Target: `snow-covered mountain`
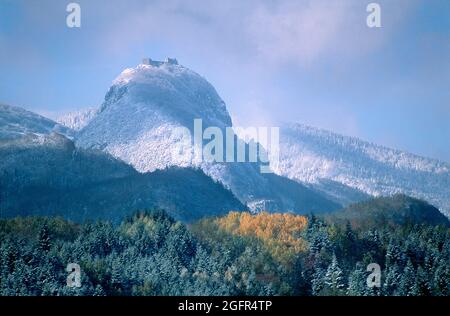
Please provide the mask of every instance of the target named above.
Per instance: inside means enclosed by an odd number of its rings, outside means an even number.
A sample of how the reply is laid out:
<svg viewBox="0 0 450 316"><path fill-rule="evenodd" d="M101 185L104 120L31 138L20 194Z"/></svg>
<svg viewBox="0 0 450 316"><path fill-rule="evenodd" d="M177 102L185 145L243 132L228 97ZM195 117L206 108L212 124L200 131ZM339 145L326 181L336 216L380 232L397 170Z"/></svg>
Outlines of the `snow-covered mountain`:
<svg viewBox="0 0 450 316"><path fill-rule="evenodd" d="M0 218L7 217L35 215L55 215L78 221L90 219L104 219L118 221L138 210L162 208L176 219L188 222L207 216L223 215L232 210L245 210L245 206L229 191L199 170L191 168L171 168L148 173L139 173L131 166L102 151L77 148L72 140L67 137L76 134L73 130L32 112L14 106L0 105Z"/></svg>
<svg viewBox="0 0 450 316"><path fill-rule="evenodd" d="M278 173L291 179L311 184L315 188L330 194L340 195L342 199L348 198L349 202L363 192L372 196L389 195L401 193L425 200L439 208L445 215L450 216L450 165L444 162L369 143L356 138L343 136L327 131L298 124L285 124L280 131L280 164ZM347 188L346 192L343 188Z"/></svg>
<svg viewBox="0 0 450 316"><path fill-rule="evenodd" d="M70 112L58 117L56 120L58 123L71 129L75 131L78 131L85 127L96 114L98 109L94 107L82 109L81 110L75 111Z"/></svg>
<svg viewBox="0 0 450 316"><path fill-rule="evenodd" d="M185 155L174 155L174 150L185 142L178 128L186 128L192 133L195 119L202 118L203 129L212 125L223 131L233 125L225 105L212 85L195 72L170 59L165 62L150 61L125 70L115 79L100 108L70 114L58 120L68 128L48 119L17 107L0 105L0 140L13 141L21 137L32 137L34 141L45 145L49 138L44 136L54 132L75 138L75 146L87 149L100 149L123 161L142 173L173 167L192 167L202 169L204 173L216 181L220 182L253 211L263 210L304 213L330 211L351 203L365 200L373 196L390 195L401 193L425 200L438 207L445 215L450 216L450 164L373 144L361 140L298 124L283 124L280 130L280 162L275 174L261 174L259 163L212 163L190 158Z"/></svg>
<svg viewBox="0 0 450 316"><path fill-rule="evenodd" d="M340 205L295 181L275 175L260 174L259 163L210 163L180 155L174 155L174 150L185 140L180 137L179 128L186 128L193 133L195 119L202 119L203 128L214 126L225 132L225 128L232 126L231 118L224 103L212 85L198 74L168 58L166 62L151 61L123 71L114 81L106 95L104 102L98 112L86 126L79 131L76 141L76 145L86 148L102 149L130 164L141 172L153 171L171 166L187 167L192 166L201 168L205 173L226 186L244 203L255 211L266 209L270 211L317 212L337 209ZM192 147L186 152L192 152Z"/></svg>
<svg viewBox="0 0 450 316"><path fill-rule="evenodd" d="M0 105L0 140L13 139L19 138L27 134L42 135L48 134L52 132L56 132L71 138L73 137L74 133L71 129L61 125L49 119L19 107L1 104Z"/></svg>
<svg viewBox="0 0 450 316"><path fill-rule="evenodd" d="M224 104L213 87L198 74L178 64L168 63L152 62L152 64L141 64L136 67L124 70L114 81L112 86L106 95L105 100L98 112L80 132L77 138L77 144L83 147L103 149L131 164L139 171L144 172L164 168L171 165L190 166L192 161L181 159L174 162L173 145L179 141L180 135L176 132L178 127L186 127L192 130L194 118L202 118L204 125L222 127L231 126L231 119Z"/></svg>

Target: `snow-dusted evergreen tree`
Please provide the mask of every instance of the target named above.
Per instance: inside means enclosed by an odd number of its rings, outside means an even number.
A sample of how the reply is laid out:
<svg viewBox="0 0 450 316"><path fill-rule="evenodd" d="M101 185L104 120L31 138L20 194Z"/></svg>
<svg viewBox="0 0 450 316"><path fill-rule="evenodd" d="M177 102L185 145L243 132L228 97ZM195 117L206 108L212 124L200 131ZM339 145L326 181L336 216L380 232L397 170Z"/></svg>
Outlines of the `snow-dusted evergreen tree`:
<svg viewBox="0 0 450 316"><path fill-rule="evenodd" d="M325 284L324 281L326 271L325 271L319 267L318 266L312 276L311 283L312 295L314 296L319 296L323 289Z"/></svg>
<svg viewBox="0 0 450 316"><path fill-rule="evenodd" d="M418 296L427 296L431 295L432 291L427 272L420 266L417 269L415 282L412 291L413 295Z"/></svg>
<svg viewBox="0 0 450 316"><path fill-rule="evenodd" d="M51 247L50 240L50 235L49 230L46 224L44 224L41 229L39 235L39 249L44 252L46 252L50 250L50 245Z"/></svg>
<svg viewBox="0 0 450 316"><path fill-rule="evenodd" d="M426 272L431 275L433 274L436 267L438 263L437 258L438 260L438 255L435 250L432 244L428 242L427 249L427 254L425 255L423 267Z"/></svg>
<svg viewBox="0 0 450 316"><path fill-rule="evenodd" d="M386 266L388 267L391 265L395 264L402 265L404 261L404 256L403 252L397 244L391 239L387 248L386 257Z"/></svg>
<svg viewBox="0 0 450 316"><path fill-rule="evenodd" d="M398 295L398 291L397 290L401 281L401 277L400 270L396 262L386 267L385 278L382 289L384 295L389 296L394 295Z"/></svg>
<svg viewBox="0 0 450 316"><path fill-rule="evenodd" d="M344 276L343 272L339 266L337 260L336 256L337 255L333 254L332 261L328 267L325 276L324 281L325 285L324 288L324 292L328 295L340 295L344 294L345 284Z"/></svg>
<svg viewBox="0 0 450 316"><path fill-rule="evenodd" d="M400 296L410 296L414 295L413 288L415 284L415 270L411 260L408 260L406 267L404 268L400 283L399 292L398 292Z"/></svg>
<svg viewBox="0 0 450 316"><path fill-rule="evenodd" d="M356 265L356 269L350 274L348 283L347 294L351 296L362 296L366 295L367 287L367 274L362 264L358 262Z"/></svg>
<svg viewBox="0 0 450 316"><path fill-rule="evenodd" d="M356 236L349 221L346 222L346 223L344 235L343 235L341 243L342 245L342 256L348 258L346 259L350 260L354 258L354 254L358 251L358 244Z"/></svg>
<svg viewBox="0 0 450 316"><path fill-rule="evenodd" d="M94 290L93 295L94 296L106 296L106 294L104 290L100 284L97 284L97 285Z"/></svg>
<svg viewBox="0 0 450 316"><path fill-rule="evenodd" d="M436 269L433 277L434 291L433 295L442 296L446 296L450 295L450 269L447 262L443 259L439 261L438 266Z"/></svg>

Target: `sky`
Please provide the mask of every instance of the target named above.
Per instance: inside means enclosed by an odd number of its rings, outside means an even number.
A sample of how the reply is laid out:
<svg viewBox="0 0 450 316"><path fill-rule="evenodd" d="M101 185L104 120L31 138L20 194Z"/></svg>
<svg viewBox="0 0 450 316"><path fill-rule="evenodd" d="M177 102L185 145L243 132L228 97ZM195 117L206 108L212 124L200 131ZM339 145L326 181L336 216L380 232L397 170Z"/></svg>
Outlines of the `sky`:
<svg viewBox="0 0 450 316"><path fill-rule="evenodd" d="M179 63L197 72L211 82L225 102L235 124L242 126L276 126L293 121L364 139L375 143L450 162L450 0L376 0L381 9L381 28L368 28L366 6L373 1L357 0L229 0L225 1L179 0L140 1L136 0L81 0L75 1L53 0L28 1L14 0L0 0L0 103L20 106L53 118L65 112L100 105L112 81L123 69L136 66L146 56L160 61L169 56L177 58ZM72 1L81 6L81 28L68 28L66 24L66 7Z"/></svg>

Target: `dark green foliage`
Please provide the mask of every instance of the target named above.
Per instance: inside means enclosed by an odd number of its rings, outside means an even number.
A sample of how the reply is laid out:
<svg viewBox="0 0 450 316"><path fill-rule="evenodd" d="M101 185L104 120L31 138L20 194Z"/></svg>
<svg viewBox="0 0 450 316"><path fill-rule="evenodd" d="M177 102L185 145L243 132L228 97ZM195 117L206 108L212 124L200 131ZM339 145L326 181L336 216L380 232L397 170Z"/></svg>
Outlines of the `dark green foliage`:
<svg viewBox="0 0 450 316"><path fill-rule="evenodd" d="M148 173L140 173L124 163L103 152L76 148L71 141L58 134L44 136L44 144L30 136L10 141L0 141L0 217L31 216L62 216L67 219L80 222L99 219L112 221L118 223L126 216L138 209L166 209L170 215L177 219L186 222L194 221L204 216L222 215L231 210L246 210L245 206L228 190L221 184L214 181L198 169L173 167Z"/></svg>
<svg viewBox="0 0 450 316"><path fill-rule="evenodd" d="M384 295L388 296L397 295L407 296L416 295L450 295L450 280L449 275L450 252L448 247L450 239L450 232L445 225L438 226L409 224L395 224L383 226L371 225L369 230L358 226L354 227L347 222L338 221L334 224L328 217L326 222L312 215L308 222L308 227L305 232L305 237L310 243L309 253L303 255L302 263L303 273L310 288L310 295L350 295L355 296ZM381 268L381 288L369 288L366 282L370 272L365 271L369 263L378 263Z"/></svg>
<svg viewBox="0 0 450 316"><path fill-rule="evenodd" d="M442 225L450 227L450 220L442 214L437 208L421 200L417 199L401 194L397 194L390 197L381 197L372 199L362 202L353 204L339 211L333 213L328 216L330 222L343 224L350 222L353 227L368 229L375 227L384 227L388 226L421 224L436 225Z"/></svg>
<svg viewBox="0 0 450 316"><path fill-rule="evenodd" d="M361 263L358 263L355 270L350 273L347 294L351 296L363 296L367 294L368 290L366 283L367 278L367 274L366 271Z"/></svg>
<svg viewBox="0 0 450 316"><path fill-rule="evenodd" d="M301 252L288 263L280 263L258 238L230 234L219 230L207 230L212 226L191 225L190 229L161 211L139 212L123 221L120 225L114 225L109 222L98 222L77 224L58 218L31 217L0 220L0 295L7 295L268 295L350 295L358 296L381 295L433 295L450 296L450 268L450 233L447 227L423 225L401 225L372 228L367 230L350 225L327 223L320 218L310 217L307 226L298 238L305 238L310 248ZM80 288L70 288L66 286L67 273L66 268L69 263L79 263L82 272ZM378 263L381 267L381 288L368 288L366 281L369 274L366 270L368 263Z"/></svg>
<svg viewBox="0 0 450 316"><path fill-rule="evenodd" d="M115 226L107 222L77 224L50 218L17 218L9 220L0 220L1 235L0 254L0 295L7 295L212 295L240 295L244 294L257 295L272 294L272 289L270 283L259 280L250 263L258 256L257 249L244 248L236 249L235 256L223 248L213 250L207 245L203 246L181 223L174 220L163 211L140 212ZM66 286L66 266L70 263L78 263L82 271L80 288L70 288ZM66 227L68 235L61 235L61 227Z"/></svg>
<svg viewBox="0 0 450 316"><path fill-rule="evenodd" d="M51 247L50 240L50 234L48 228L46 224L44 224L41 229L39 233L39 249L43 252L47 252L49 251Z"/></svg>
<svg viewBox="0 0 450 316"><path fill-rule="evenodd" d="M344 276L342 270L339 266L335 254L333 254L332 261L328 267L324 279L325 285L323 291L325 295L338 296L343 295L345 286Z"/></svg>
<svg viewBox="0 0 450 316"><path fill-rule="evenodd" d="M307 212L313 212L317 214L334 211L342 208L342 205L328 199L328 196L324 195L316 191L288 178L271 173L266 173L261 175L269 182L271 187L281 198L292 204L287 208L296 210L296 214L307 214ZM264 199L264 196L260 197ZM280 204L283 204L282 200Z"/></svg>

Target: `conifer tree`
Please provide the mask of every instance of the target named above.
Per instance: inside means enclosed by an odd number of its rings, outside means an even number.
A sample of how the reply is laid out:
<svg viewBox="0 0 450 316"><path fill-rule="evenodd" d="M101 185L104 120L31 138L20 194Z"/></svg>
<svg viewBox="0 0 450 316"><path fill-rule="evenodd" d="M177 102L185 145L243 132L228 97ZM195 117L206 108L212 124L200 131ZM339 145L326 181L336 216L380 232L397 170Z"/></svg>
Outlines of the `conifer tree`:
<svg viewBox="0 0 450 316"><path fill-rule="evenodd" d="M433 277L434 291L433 295L442 296L446 296L450 295L450 268L449 270L448 265L443 259L441 260L440 260L437 268L436 269Z"/></svg>
<svg viewBox="0 0 450 316"><path fill-rule="evenodd" d="M401 278L399 291L399 295L402 296L410 296L414 295L413 288L415 284L415 271L413 266L411 260L408 260L406 267L404 269L403 274Z"/></svg>
<svg viewBox="0 0 450 316"><path fill-rule="evenodd" d="M366 290L367 286L366 281L367 276L365 271L360 263L357 263L356 268L350 275L349 278L348 286L347 290L347 294L351 296L362 296L366 295Z"/></svg>
<svg viewBox="0 0 450 316"><path fill-rule="evenodd" d="M51 246L50 239L50 235L49 230L47 224L44 224L41 229L39 233L39 249L44 252L48 252L49 251Z"/></svg>
<svg viewBox="0 0 450 316"><path fill-rule="evenodd" d="M383 294L387 296L396 295L398 294L397 288L398 288L401 280L401 276L399 267L398 267L397 263L393 263L386 267L385 280L383 286Z"/></svg>
<svg viewBox="0 0 450 316"><path fill-rule="evenodd" d="M430 284L428 280L428 276L427 274L421 266L419 266L417 270L415 282L412 291L413 295L418 296L427 296L431 295L431 291L432 291Z"/></svg>
<svg viewBox="0 0 450 316"><path fill-rule="evenodd" d="M106 296L106 294L103 288L100 284L97 284L94 290L93 296Z"/></svg>
<svg viewBox="0 0 450 316"><path fill-rule="evenodd" d="M319 267L317 267L314 272L311 279L311 283L312 295L315 296L319 296L322 291L324 287L324 283L325 271Z"/></svg>
<svg viewBox="0 0 450 316"><path fill-rule="evenodd" d="M332 261L328 268L326 272L324 281L325 285L326 293L330 295L341 295L345 292L343 291L345 287L343 271L341 269L338 264L337 259L335 254L333 254Z"/></svg>

